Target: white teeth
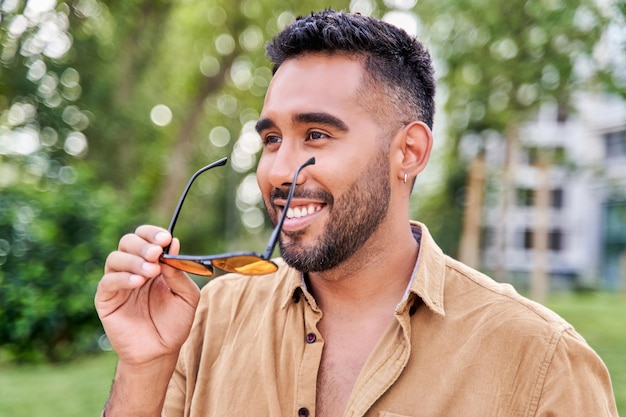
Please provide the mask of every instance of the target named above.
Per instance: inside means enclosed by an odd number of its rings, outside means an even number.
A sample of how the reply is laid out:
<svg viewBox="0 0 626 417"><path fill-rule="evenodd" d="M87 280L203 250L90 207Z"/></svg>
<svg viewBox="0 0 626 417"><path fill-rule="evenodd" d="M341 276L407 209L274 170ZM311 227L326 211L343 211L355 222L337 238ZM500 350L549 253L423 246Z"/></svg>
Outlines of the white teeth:
<svg viewBox="0 0 626 417"><path fill-rule="evenodd" d="M289 208L287 211L287 218L300 218L318 211L321 210L321 206L312 204L306 206L299 207L293 208Z"/></svg>

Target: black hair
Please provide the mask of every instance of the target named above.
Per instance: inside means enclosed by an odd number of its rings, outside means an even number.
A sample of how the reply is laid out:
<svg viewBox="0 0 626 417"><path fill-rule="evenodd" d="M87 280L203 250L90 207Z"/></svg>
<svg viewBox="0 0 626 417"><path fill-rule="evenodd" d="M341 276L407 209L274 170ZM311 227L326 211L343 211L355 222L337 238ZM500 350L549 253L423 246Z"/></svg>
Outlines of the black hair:
<svg viewBox="0 0 626 417"><path fill-rule="evenodd" d="M430 54L419 40L407 34L404 30L373 17L327 9L322 11L299 17L267 44L266 51L274 66L274 73L286 60L310 53L332 54L343 54L361 59L364 65L367 83L383 93L391 101L395 117L404 123L416 120L421 120L432 129L434 110L435 80Z"/></svg>

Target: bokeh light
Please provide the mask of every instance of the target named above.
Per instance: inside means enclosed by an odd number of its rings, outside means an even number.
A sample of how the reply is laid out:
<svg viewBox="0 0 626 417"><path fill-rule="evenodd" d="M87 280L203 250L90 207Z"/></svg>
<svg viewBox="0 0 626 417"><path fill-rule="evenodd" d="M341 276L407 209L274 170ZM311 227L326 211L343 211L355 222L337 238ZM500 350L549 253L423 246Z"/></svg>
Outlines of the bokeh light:
<svg viewBox="0 0 626 417"><path fill-rule="evenodd" d="M150 118L153 123L158 126L163 127L168 125L171 123L173 116L171 109L167 105L163 104L158 104L152 108L150 114Z"/></svg>

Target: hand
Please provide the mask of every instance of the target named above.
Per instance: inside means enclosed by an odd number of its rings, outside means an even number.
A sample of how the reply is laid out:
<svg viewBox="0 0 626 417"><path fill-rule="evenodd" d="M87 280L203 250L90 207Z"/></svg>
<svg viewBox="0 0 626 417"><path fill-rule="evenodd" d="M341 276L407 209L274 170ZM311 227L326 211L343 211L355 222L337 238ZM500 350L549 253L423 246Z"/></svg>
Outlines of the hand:
<svg viewBox="0 0 626 417"><path fill-rule="evenodd" d="M177 254L180 246L178 240L171 237L167 231L155 226L141 226L132 234L125 235L120 241L118 250L110 254L105 265L105 273L98 286L95 298L96 309L110 342L118 355L120 362L132 366L140 366L167 356L177 356L181 346L189 334L200 295L199 288L185 273L157 262L164 249L171 241L170 253Z"/></svg>

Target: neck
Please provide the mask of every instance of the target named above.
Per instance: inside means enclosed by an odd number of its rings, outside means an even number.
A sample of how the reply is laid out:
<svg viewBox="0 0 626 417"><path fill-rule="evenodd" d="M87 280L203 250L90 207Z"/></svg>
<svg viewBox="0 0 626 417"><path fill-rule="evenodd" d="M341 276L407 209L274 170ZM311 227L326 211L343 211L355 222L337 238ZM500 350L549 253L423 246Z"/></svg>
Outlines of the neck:
<svg viewBox="0 0 626 417"><path fill-rule="evenodd" d="M353 308L362 310L364 301L368 306L386 308L390 306L395 307L406 290L414 268L418 252L418 245L407 222L403 227L397 227L395 231L382 226L368 241L363 247L347 260L337 267L328 271L309 273L308 277L311 291L320 307L326 312L330 309L338 309L346 311Z"/></svg>

